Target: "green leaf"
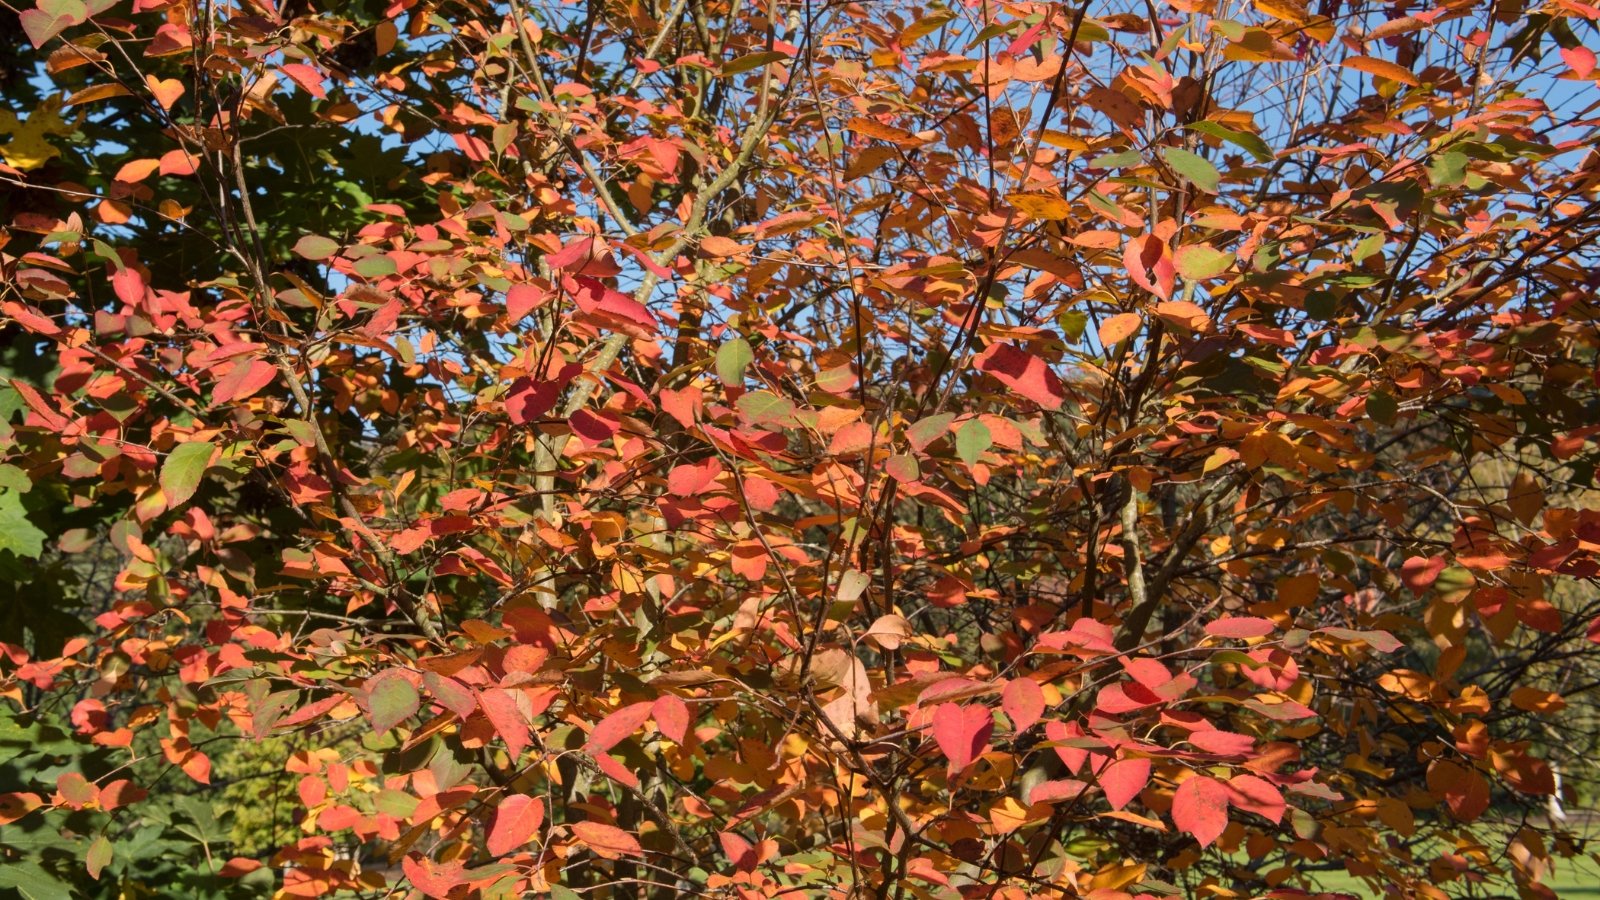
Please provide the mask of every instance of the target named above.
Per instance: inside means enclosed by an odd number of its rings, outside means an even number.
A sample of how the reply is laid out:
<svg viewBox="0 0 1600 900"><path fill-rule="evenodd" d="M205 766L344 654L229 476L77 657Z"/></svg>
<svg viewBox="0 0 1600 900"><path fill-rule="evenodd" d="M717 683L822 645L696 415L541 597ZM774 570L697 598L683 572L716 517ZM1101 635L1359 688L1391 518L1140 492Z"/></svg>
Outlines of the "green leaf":
<svg viewBox="0 0 1600 900"><path fill-rule="evenodd" d="M1205 245L1186 245L1177 251L1174 263L1178 272L1183 278L1192 281L1197 281L1215 277L1226 271L1231 265L1235 258L1233 254L1215 249Z"/></svg>
<svg viewBox="0 0 1600 900"><path fill-rule="evenodd" d="M1213 121L1204 121L1188 126L1191 130L1229 142L1245 150L1258 162L1266 162L1272 160L1274 155L1268 144L1256 134L1240 130L1233 129Z"/></svg>
<svg viewBox="0 0 1600 900"><path fill-rule="evenodd" d="M42 555L45 533L33 525L27 517L20 495L13 490L2 490L0 494L0 550L8 550L20 557L36 559Z"/></svg>
<svg viewBox="0 0 1600 900"><path fill-rule="evenodd" d="M17 720L18 713L4 708L0 713L0 764L5 763L23 754L37 751L42 744L43 728L37 723L31 722L25 725Z"/></svg>
<svg viewBox="0 0 1600 900"><path fill-rule="evenodd" d="M1143 158L1139 151L1135 149L1131 149L1100 156L1090 161L1089 165L1094 168L1103 169L1121 168L1139 165Z"/></svg>
<svg viewBox="0 0 1600 900"><path fill-rule="evenodd" d="M368 708L374 730L379 736L385 734L396 725L418 712L420 703L417 689L400 670L390 669L375 676L368 682Z"/></svg>
<svg viewBox="0 0 1600 900"><path fill-rule="evenodd" d="M102 871L113 859L113 846L104 834L100 834L91 843L86 853L85 860L86 869L91 878L98 881Z"/></svg>
<svg viewBox="0 0 1600 900"><path fill-rule="evenodd" d="M1317 631L1339 639L1364 643L1383 653L1393 653L1405 645L1386 630L1355 630L1339 627L1326 627Z"/></svg>
<svg viewBox="0 0 1600 900"><path fill-rule="evenodd" d="M954 421L954 414L946 413L929 417L918 421L907 428L907 436L914 448L920 452L933 442L944 436L948 432L950 424Z"/></svg>
<svg viewBox="0 0 1600 900"><path fill-rule="evenodd" d="M1361 240L1353 251L1352 258L1355 263L1359 264L1375 254L1381 253L1387 240L1387 235L1380 233L1374 233Z"/></svg>
<svg viewBox="0 0 1600 900"><path fill-rule="evenodd" d="M175 509L188 501L194 494L215 450L215 445L209 442L188 442L177 446L169 454L162 466L159 481L169 509Z"/></svg>
<svg viewBox="0 0 1600 900"><path fill-rule="evenodd" d="M379 791L374 798L374 806L379 812L402 819L407 818L412 814L420 803L419 798L403 791L385 788Z"/></svg>
<svg viewBox="0 0 1600 900"><path fill-rule="evenodd" d="M795 409L794 404L787 399L767 391L758 391L742 395L734 404L741 415L751 424L783 426L790 423Z"/></svg>
<svg viewBox="0 0 1600 900"><path fill-rule="evenodd" d="M715 366L719 378L727 385L737 385L742 384L745 370L754 360L752 348L746 340L741 337L724 342L718 349L715 358Z"/></svg>
<svg viewBox="0 0 1600 900"><path fill-rule="evenodd" d="M733 75L748 71L791 58L788 54L775 50L758 52L735 58L722 66L722 75Z"/></svg>
<svg viewBox="0 0 1600 900"><path fill-rule="evenodd" d="M3 464L0 468L0 488L14 490L20 493L25 493L31 489L32 481L25 471L15 465Z"/></svg>
<svg viewBox="0 0 1600 900"><path fill-rule="evenodd" d="M1393 425L1398 412L1398 405L1395 399L1385 392L1376 390L1369 394L1366 403L1366 411L1372 420L1383 425Z"/></svg>
<svg viewBox="0 0 1600 900"><path fill-rule="evenodd" d="M1071 310L1060 314L1057 318L1057 323L1068 340L1075 342L1081 339L1086 329L1088 322L1088 316L1086 312L1081 310Z"/></svg>
<svg viewBox="0 0 1600 900"><path fill-rule="evenodd" d="M326 237L315 235L308 235L301 238L294 246L294 252L305 259L317 261L327 259L339 251L339 244L331 239Z"/></svg>
<svg viewBox="0 0 1600 900"><path fill-rule="evenodd" d="M364 258L356 262L353 267L356 273L367 279L375 279L395 274L398 270L394 261L386 255L376 255Z"/></svg>
<svg viewBox="0 0 1600 900"><path fill-rule="evenodd" d="M1195 153L1175 147L1166 147L1161 150L1164 159L1177 173L1207 193L1216 193L1220 180L1220 173L1210 162Z"/></svg>
<svg viewBox="0 0 1600 900"><path fill-rule="evenodd" d="M1458 187L1466 181L1468 158L1465 154L1458 151L1451 151L1436 156L1428 168L1430 180L1437 187Z"/></svg>
<svg viewBox="0 0 1600 900"><path fill-rule="evenodd" d="M958 455L969 467L976 464L981 455L992 446L992 433L980 420L972 419L965 423L956 433L956 450Z"/></svg>
<svg viewBox="0 0 1600 900"><path fill-rule="evenodd" d="M68 886L34 863L18 860L13 860L0 867L0 888L13 888L26 900L69 900L71 892Z"/></svg>

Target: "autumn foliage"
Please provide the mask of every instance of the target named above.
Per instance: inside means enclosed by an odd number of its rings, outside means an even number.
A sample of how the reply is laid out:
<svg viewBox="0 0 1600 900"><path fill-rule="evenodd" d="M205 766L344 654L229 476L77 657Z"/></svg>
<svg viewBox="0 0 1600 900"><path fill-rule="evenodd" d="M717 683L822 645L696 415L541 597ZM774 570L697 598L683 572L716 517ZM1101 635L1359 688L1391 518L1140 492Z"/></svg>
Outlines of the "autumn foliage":
<svg viewBox="0 0 1600 900"><path fill-rule="evenodd" d="M1550 882L1580 857L1599 745L1600 196L1599 9L1580 0L1025 2L223 0L24 0L0 13L13 45L0 52L0 267L0 774L0 889L28 897L1092 897L1313 897L1334 874L1388 897L1558 896Z"/></svg>

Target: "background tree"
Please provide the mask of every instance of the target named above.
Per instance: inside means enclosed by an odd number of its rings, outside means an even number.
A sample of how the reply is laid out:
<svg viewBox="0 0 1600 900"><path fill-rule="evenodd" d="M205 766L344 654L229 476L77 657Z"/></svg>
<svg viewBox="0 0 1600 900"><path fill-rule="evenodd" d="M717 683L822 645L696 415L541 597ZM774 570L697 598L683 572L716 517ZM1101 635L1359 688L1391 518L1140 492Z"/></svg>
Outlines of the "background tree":
<svg viewBox="0 0 1600 900"><path fill-rule="evenodd" d="M0 885L28 895L524 896L1296 896L1336 870L1395 896L1551 895L1582 847L1593 778L1600 517L1593 509L1597 397L1594 8L1575 3L1178 2L1151 4L662 2L476 4L46 0L7 11L29 44L5 49L0 362L0 572L15 597L0 627Z"/></svg>

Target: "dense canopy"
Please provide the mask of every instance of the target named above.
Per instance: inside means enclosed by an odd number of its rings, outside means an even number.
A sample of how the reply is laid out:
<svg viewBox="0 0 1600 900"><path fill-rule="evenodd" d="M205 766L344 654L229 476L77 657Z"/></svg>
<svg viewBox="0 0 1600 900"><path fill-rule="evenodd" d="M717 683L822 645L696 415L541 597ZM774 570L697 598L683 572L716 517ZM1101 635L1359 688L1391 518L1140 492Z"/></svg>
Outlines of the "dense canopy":
<svg viewBox="0 0 1600 900"><path fill-rule="evenodd" d="M0 894L55 897L488 897L1252 898L1358 890L1371 896L1555 898L1583 866L1600 749L1600 445L1600 71L1600 9L1579 0L1046 2L869 0L24 0L0 10L0 180L0 795Z"/></svg>

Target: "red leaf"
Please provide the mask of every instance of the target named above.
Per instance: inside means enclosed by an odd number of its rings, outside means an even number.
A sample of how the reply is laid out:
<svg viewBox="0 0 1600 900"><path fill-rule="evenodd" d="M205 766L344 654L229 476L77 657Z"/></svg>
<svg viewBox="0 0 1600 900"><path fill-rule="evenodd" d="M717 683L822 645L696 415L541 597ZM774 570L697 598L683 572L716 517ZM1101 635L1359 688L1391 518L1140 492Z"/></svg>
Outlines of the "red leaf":
<svg viewBox="0 0 1600 900"><path fill-rule="evenodd" d="M1151 771L1151 761L1146 758L1125 758L1110 763L1099 775L1099 782L1112 809L1120 810L1139 794L1149 782Z"/></svg>
<svg viewBox="0 0 1600 900"><path fill-rule="evenodd" d="M454 887L464 882L464 865L460 863L437 864L430 860L416 855L409 855L402 860L402 870L415 887L428 897L438 900L445 900Z"/></svg>
<svg viewBox="0 0 1600 900"><path fill-rule="evenodd" d="M261 360L252 360L235 363L225 375L217 381L213 389L212 402L218 404L247 399L269 384L276 378L277 370L272 364Z"/></svg>
<svg viewBox="0 0 1600 900"><path fill-rule="evenodd" d="M1215 620L1205 626L1206 633L1210 636L1235 639L1246 639L1264 636L1270 634L1276 629L1276 625L1269 619L1258 617L1231 616Z"/></svg>
<svg viewBox="0 0 1600 900"><path fill-rule="evenodd" d="M1578 78L1587 79L1595 71L1597 64L1596 54L1590 49L1581 47L1563 48L1559 51L1563 60Z"/></svg>
<svg viewBox="0 0 1600 900"><path fill-rule="evenodd" d="M677 744L684 744L692 719L689 707L681 698L671 694L663 694L652 704L652 715L661 733Z"/></svg>
<svg viewBox="0 0 1600 900"><path fill-rule="evenodd" d="M604 858L617 859L624 855L643 856L643 851L638 842L632 835L612 825L590 821L575 822L571 827L576 837L598 855Z"/></svg>
<svg viewBox="0 0 1600 900"><path fill-rule="evenodd" d="M732 864L741 871L753 871L758 863L757 854L755 848L748 840L733 832L721 832L718 836L723 852Z"/></svg>
<svg viewBox="0 0 1600 900"><path fill-rule="evenodd" d="M160 159L159 172L164 175L169 175L182 177L194 174L199 169L200 159L182 147L166 152Z"/></svg>
<svg viewBox="0 0 1600 900"><path fill-rule="evenodd" d="M1205 752L1232 756L1246 754L1254 747L1255 741L1251 736L1220 730L1205 730L1191 733L1188 739L1191 744Z"/></svg>
<svg viewBox="0 0 1600 900"><path fill-rule="evenodd" d="M932 720L932 728L936 742L948 760L952 772L960 772L966 768L987 749L988 740L993 728L993 715L987 707L980 705L963 706L953 703L943 703L935 710Z"/></svg>
<svg viewBox="0 0 1600 900"><path fill-rule="evenodd" d="M1229 803L1237 809L1258 814L1276 824L1281 822L1287 807L1280 790L1269 782L1259 776L1248 774L1239 774L1229 780Z"/></svg>
<svg viewBox="0 0 1600 900"><path fill-rule="evenodd" d="M518 284L512 286L506 293L506 307L508 319L512 322L517 322L546 301L548 297L547 293L541 289L529 284Z"/></svg>
<svg viewBox="0 0 1600 900"><path fill-rule="evenodd" d="M487 840L487 850L494 857L502 856L527 843L539 829L544 817L543 802L535 797L517 794L507 797L498 805Z"/></svg>
<svg viewBox="0 0 1600 900"><path fill-rule="evenodd" d="M590 236L582 236L567 244L559 251L545 256L544 260L551 268L563 270L576 274L603 277L617 274L620 270L608 247L604 242Z"/></svg>
<svg viewBox="0 0 1600 900"><path fill-rule="evenodd" d="M426 670L422 676L423 685L438 703L465 721L477 708L477 703L471 691L454 679Z"/></svg>
<svg viewBox="0 0 1600 900"><path fill-rule="evenodd" d="M604 752L630 736L651 716L653 705L648 702L638 702L622 708L612 713L595 725L588 738L586 749L592 752Z"/></svg>
<svg viewBox="0 0 1600 900"><path fill-rule="evenodd" d="M41 311L29 305L8 300L0 304L0 310L26 328L35 333L45 335L56 335L62 331L59 325Z"/></svg>
<svg viewBox="0 0 1600 900"><path fill-rule="evenodd" d="M522 377L513 381L505 397L505 409L513 424L527 424L543 417L553 409L559 398L563 385L557 382L543 381Z"/></svg>
<svg viewBox="0 0 1600 900"><path fill-rule="evenodd" d="M480 692L478 699L480 706L498 734L504 740L514 761L532 743L527 720L519 707L516 697L509 689L493 688Z"/></svg>
<svg viewBox="0 0 1600 900"><path fill-rule="evenodd" d="M300 87L318 99L326 97L327 93L323 85L323 76L318 70L311 66L303 63L289 63L281 66L281 70L287 75Z"/></svg>
<svg viewBox="0 0 1600 900"><path fill-rule="evenodd" d="M1122 666L1137 683L1153 690L1161 688L1173 680L1173 676L1170 670L1157 660L1149 658L1140 658L1136 659L1123 659Z"/></svg>
<svg viewBox="0 0 1600 900"><path fill-rule="evenodd" d="M573 432L589 444L594 445L602 444L616 434L617 429L611 421L584 409L579 409L569 418L568 422Z"/></svg>
<svg viewBox="0 0 1600 900"><path fill-rule="evenodd" d="M622 762L612 755L602 752L594 752L592 756L598 768L609 777L628 787L637 788L641 785L636 773L626 767Z"/></svg>
<svg viewBox="0 0 1600 900"><path fill-rule="evenodd" d="M686 429L694 426L697 413L702 406L703 396L700 390L692 387L680 390L667 389L659 391L660 407Z"/></svg>
<svg viewBox="0 0 1600 900"><path fill-rule="evenodd" d="M572 292L574 300L582 313L604 327L608 327L638 338L648 338L656 333L657 323L653 314L644 306L628 296L605 286L593 278L579 276L576 280L576 289Z"/></svg>
<svg viewBox="0 0 1600 900"><path fill-rule="evenodd" d="M1224 783L1208 776L1194 776L1179 785L1173 797L1172 818L1176 827L1194 836L1202 847L1208 846L1221 836L1228 823L1227 809L1230 791Z"/></svg>
<svg viewBox="0 0 1600 900"><path fill-rule="evenodd" d="M1061 407L1064 396L1064 389L1058 376L1043 360L1006 343L998 343L990 346L974 360L978 369L989 374L1019 394L1048 410L1055 410Z"/></svg>
<svg viewBox="0 0 1600 900"><path fill-rule="evenodd" d="M1039 783L1025 799L1029 804L1040 803L1048 803L1074 800L1090 787L1086 782L1070 779L1059 779Z"/></svg>
<svg viewBox="0 0 1600 900"><path fill-rule="evenodd" d="M714 483L722 468L717 459L713 458L701 463L680 465L673 468L669 474L667 483L669 492L678 497L693 497L703 492Z"/></svg>
<svg viewBox="0 0 1600 900"><path fill-rule="evenodd" d="M1082 729L1076 722L1068 724L1057 720L1051 720L1045 724L1045 731L1048 741L1061 742L1083 737ZM1073 746L1055 746L1054 750L1070 772L1079 773L1088 759L1089 751L1085 748Z"/></svg>
<svg viewBox="0 0 1600 900"><path fill-rule="evenodd" d="M1417 593L1424 591L1433 584L1446 566L1446 561L1440 556L1425 558L1419 556L1406 559L1401 568L1401 578L1408 588Z"/></svg>
<svg viewBox="0 0 1600 900"><path fill-rule="evenodd" d="M1029 678L1016 678L1008 682L1002 693L1002 708L1010 719L1018 733L1025 731L1042 717L1046 705L1043 693L1037 682Z"/></svg>
<svg viewBox="0 0 1600 900"><path fill-rule="evenodd" d="M1166 241L1151 233L1129 241L1124 249L1123 260L1125 268L1134 282L1140 287L1162 299L1169 297L1173 290L1176 271Z"/></svg>

